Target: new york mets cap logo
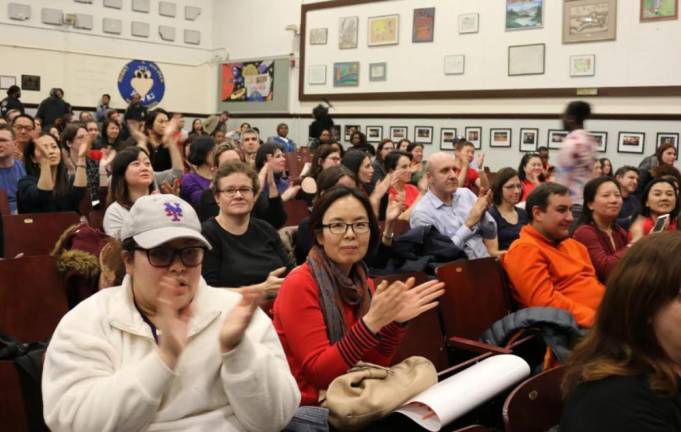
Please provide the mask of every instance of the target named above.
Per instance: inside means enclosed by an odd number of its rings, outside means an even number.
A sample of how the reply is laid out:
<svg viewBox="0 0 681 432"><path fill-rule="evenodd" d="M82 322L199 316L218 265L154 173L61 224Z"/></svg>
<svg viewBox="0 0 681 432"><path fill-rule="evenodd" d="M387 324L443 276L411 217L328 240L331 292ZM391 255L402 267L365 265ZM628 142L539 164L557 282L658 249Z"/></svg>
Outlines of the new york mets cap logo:
<svg viewBox="0 0 681 432"><path fill-rule="evenodd" d="M165 202L164 205L166 216L170 217L171 221L176 222L181 221L183 214L181 204L178 202L175 203Z"/></svg>

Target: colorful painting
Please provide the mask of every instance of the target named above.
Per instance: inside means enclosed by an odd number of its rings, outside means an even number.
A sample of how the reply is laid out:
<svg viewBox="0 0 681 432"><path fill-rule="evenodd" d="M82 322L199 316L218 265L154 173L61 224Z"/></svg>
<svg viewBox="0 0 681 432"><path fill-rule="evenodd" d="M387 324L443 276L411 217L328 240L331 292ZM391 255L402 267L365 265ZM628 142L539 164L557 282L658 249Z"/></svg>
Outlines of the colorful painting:
<svg viewBox="0 0 681 432"><path fill-rule="evenodd" d="M358 16L352 17L341 17L339 23L339 49L350 49L357 48L358 44Z"/></svg>
<svg viewBox="0 0 681 432"><path fill-rule="evenodd" d="M343 62L339 63L334 63L334 87L354 87L359 85L359 62Z"/></svg>
<svg viewBox="0 0 681 432"><path fill-rule="evenodd" d="M222 64L222 71L221 101L226 102L251 101L263 102L266 101L272 101L273 97L274 67L274 62L271 60Z"/></svg>
<svg viewBox="0 0 681 432"><path fill-rule="evenodd" d="M641 0L640 11L640 21L644 22L647 21L672 20L678 19L678 0Z"/></svg>
<svg viewBox="0 0 681 432"><path fill-rule="evenodd" d="M543 20L544 0L506 0L506 30L515 30L541 28L543 27Z"/></svg>
<svg viewBox="0 0 681 432"><path fill-rule="evenodd" d="M368 46L374 46L391 45L398 44L399 30L399 15L391 15L389 16L369 17L368 22L369 31L368 38Z"/></svg>
<svg viewBox="0 0 681 432"><path fill-rule="evenodd" d="M435 8L421 8L419 9L414 9L412 42L416 43L429 42L433 42L434 38L434 22Z"/></svg>

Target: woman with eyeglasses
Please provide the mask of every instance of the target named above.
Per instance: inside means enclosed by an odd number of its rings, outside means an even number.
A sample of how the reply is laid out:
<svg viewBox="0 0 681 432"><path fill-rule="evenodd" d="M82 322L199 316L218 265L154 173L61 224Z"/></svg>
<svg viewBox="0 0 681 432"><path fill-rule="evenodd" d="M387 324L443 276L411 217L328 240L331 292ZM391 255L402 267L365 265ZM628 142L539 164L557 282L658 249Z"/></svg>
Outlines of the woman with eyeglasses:
<svg viewBox="0 0 681 432"><path fill-rule="evenodd" d="M523 187L518 172L511 168L503 168L496 175L492 183L491 188L493 196L493 205L487 210L495 221L497 226L497 239L490 242L497 242L497 245L488 245L491 255L497 256L510 248L511 243L519 237L520 231L523 226L529 223L529 219L525 210L517 206L520 200Z"/></svg>
<svg viewBox="0 0 681 432"><path fill-rule="evenodd" d="M212 246L203 265L202 273L207 282L212 286L237 288L254 285L274 297L282 284L284 273L290 270L293 266L276 230L266 222L250 216L260 187L256 173L243 162L233 161L222 165L218 170L213 181L212 188L219 210L218 215L204 222L201 229Z"/></svg>
<svg viewBox="0 0 681 432"><path fill-rule="evenodd" d="M315 234L315 243L304 264L293 270L286 278L274 305L274 324L287 356L290 367L302 393L301 405L318 405L319 392L326 389L335 378L345 373L360 360L386 366L390 365L396 349L405 333L405 324L422 313L437 306L437 298L444 293L443 284L435 280L414 287L413 277L405 282L381 283L376 287L368 277L363 258L379 240L379 229L368 198L358 190L340 186L329 190L316 202L310 220L310 226Z"/></svg>
<svg viewBox="0 0 681 432"><path fill-rule="evenodd" d="M313 155L313 159L308 172L302 173L301 189L296 196L296 199L301 199L305 201L311 206L315 195L317 192L317 186L316 181L317 177L322 170L332 166L340 165L342 160L343 155L341 149L335 145L327 144L323 144L316 148Z"/></svg>
<svg viewBox="0 0 681 432"><path fill-rule="evenodd" d="M45 356L42 385L45 421L52 431L78 430L83 431L193 430L210 431L281 431L294 414L301 398L272 324L258 306L263 294L256 290L245 290L240 294L212 288L201 278L201 264L210 245L200 232L200 224L193 207L176 196L156 194L136 200L122 229L122 254L127 274L121 285L101 291L82 302L62 319L52 337Z"/></svg>

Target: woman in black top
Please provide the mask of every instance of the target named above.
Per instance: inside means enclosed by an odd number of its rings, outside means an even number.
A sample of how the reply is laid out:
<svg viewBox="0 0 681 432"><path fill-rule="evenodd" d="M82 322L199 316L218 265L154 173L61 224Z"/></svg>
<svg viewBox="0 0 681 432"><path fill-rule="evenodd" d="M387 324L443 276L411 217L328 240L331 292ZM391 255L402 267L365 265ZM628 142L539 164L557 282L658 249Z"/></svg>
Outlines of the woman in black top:
<svg viewBox="0 0 681 432"><path fill-rule="evenodd" d="M366 135L359 131L352 132L350 143L351 142L352 147L348 150L359 150L370 154L371 156L375 156L376 152L375 148L367 142Z"/></svg>
<svg viewBox="0 0 681 432"><path fill-rule="evenodd" d="M561 432L669 432L681 430L681 396L679 374L681 370L681 298L679 284L681 280L681 232L650 234L634 244L609 277L606 291L598 311L595 324L588 335L575 349L566 369L563 386L567 399L564 407L560 428Z"/></svg>
<svg viewBox="0 0 681 432"><path fill-rule="evenodd" d="M86 167L86 155L89 148L89 142L79 148L77 156L75 174L72 182L70 182L57 140L51 135L45 134L34 140L30 140L24 148L26 176L19 180L17 193L18 213L33 213L67 211L78 211L80 201L84 197L87 184Z"/></svg>
<svg viewBox="0 0 681 432"><path fill-rule="evenodd" d="M83 124L69 124L64 129L60 138L63 156L69 178L75 176L76 167L81 147L88 146L92 143L93 139ZM99 170L99 162L89 157L86 152L86 173L88 189L90 194L90 199L93 203L93 207L99 203L99 189L100 185Z"/></svg>
<svg viewBox="0 0 681 432"><path fill-rule="evenodd" d="M274 286L263 288L274 294L283 280L280 276L293 267L276 230L266 222L250 217L260 185L255 172L241 161L234 161L221 166L216 174L212 188L220 210L219 214L202 224L202 232L211 244L213 248L207 252L202 271L204 278L213 287L242 287L247 285L262 284L276 278Z"/></svg>
<svg viewBox="0 0 681 432"><path fill-rule="evenodd" d="M497 173L491 186L493 197L493 204L488 210L490 214L496 222L497 228L497 245L492 245L488 246L494 256L498 256L499 253L508 250L512 242L518 238L522 227L529 223L528 216L524 209L515 206L521 200L522 188L522 184L519 177L518 172L511 168L504 168Z"/></svg>

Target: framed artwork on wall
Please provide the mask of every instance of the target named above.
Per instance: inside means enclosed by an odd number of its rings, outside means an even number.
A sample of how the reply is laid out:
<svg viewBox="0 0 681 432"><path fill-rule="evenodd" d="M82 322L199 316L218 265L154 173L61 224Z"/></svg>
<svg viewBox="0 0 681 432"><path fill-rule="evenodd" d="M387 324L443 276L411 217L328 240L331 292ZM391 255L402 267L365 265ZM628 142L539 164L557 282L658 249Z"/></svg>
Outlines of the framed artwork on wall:
<svg viewBox="0 0 681 432"><path fill-rule="evenodd" d="M601 153L605 153L607 150L607 132L590 132L591 134L594 138L597 144L597 151Z"/></svg>
<svg viewBox="0 0 681 432"><path fill-rule="evenodd" d="M574 1L563 1L563 43L573 43L615 40L616 36L617 18L617 0L572 0Z"/></svg>
<svg viewBox="0 0 681 432"><path fill-rule="evenodd" d="M326 84L326 65L311 65L308 69L308 85L321 85Z"/></svg>
<svg viewBox="0 0 681 432"><path fill-rule="evenodd" d="M464 74L465 70L465 55L449 55L444 57L444 71L445 75L459 75Z"/></svg>
<svg viewBox="0 0 681 432"><path fill-rule="evenodd" d="M549 130L548 133L547 144L549 149L560 149L561 144L563 140L568 134L568 132L564 130Z"/></svg>
<svg viewBox="0 0 681 432"><path fill-rule="evenodd" d="M538 144L539 129L535 128L520 128L520 152L536 152Z"/></svg>
<svg viewBox="0 0 681 432"><path fill-rule="evenodd" d="M16 78L17 77L13 76L2 75L1 77L0 75L0 89L10 89L8 88L16 84Z"/></svg>
<svg viewBox="0 0 681 432"><path fill-rule="evenodd" d="M377 143L383 140L383 126L366 126L366 133L367 141L371 143Z"/></svg>
<svg viewBox="0 0 681 432"><path fill-rule="evenodd" d="M678 0L640 0L640 21L645 22L665 20L674 20L678 19Z"/></svg>
<svg viewBox="0 0 681 432"><path fill-rule="evenodd" d="M326 45L327 41L328 29L326 28L311 28L310 31L310 45Z"/></svg>
<svg viewBox="0 0 681 432"><path fill-rule="evenodd" d="M465 139L473 144L475 149L481 149L482 133L482 127L465 127Z"/></svg>
<svg viewBox="0 0 681 432"><path fill-rule="evenodd" d="M378 46L399 44L399 15L391 15L387 16L368 17L368 46Z"/></svg>
<svg viewBox="0 0 681 432"><path fill-rule="evenodd" d="M414 131L414 143L427 144L432 144L433 140L433 127L427 126L415 126Z"/></svg>
<svg viewBox="0 0 681 432"><path fill-rule="evenodd" d="M512 130L509 128L491 128L490 131L490 147L511 147Z"/></svg>
<svg viewBox="0 0 681 432"><path fill-rule="evenodd" d="M358 16L352 17L341 17L339 20L339 49L350 49L357 48L358 44Z"/></svg>
<svg viewBox="0 0 681 432"><path fill-rule="evenodd" d="M333 83L334 87L355 87L359 85L359 62L343 62L339 63L334 63L334 78Z"/></svg>
<svg viewBox="0 0 681 432"><path fill-rule="evenodd" d="M545 44L532 44L528 45L508 46L508 76L533 75L539 75L544 74L545 66Z"/></svg>
<svg viewBox="0 0 681 432"><path fill-rule="evenodd" d="M468 13L459 15L458 20L458 34L465 34L478 33L479 29L479 13Z"/></svg>
<svg viewBox="0 0 681 432"><path fill-rule="evenodd" d="M570 76L573 77L595 76L595 55L591 54L589 55L576 55L570 56Z"/></svg>
<svg viewBox="0 0 681 432"><path fill-rule="evenodd" d="M543 28L544 0L506 0L506 30L517 30Z"/></svg>
<svg viewBox="0 0 681 432"><path fill-rule="evenodd" d="M434 38L434 20L435 10L434 6L429 8L424 8L414 9L412 36L412 42L414 43L433 42Z"/></svg>
<svg viewBox="0 0 681 432"><path fill-rule="evenodd" d="M678 151L679 133L668 133L664 132L657 134L656 143L656 149L660 147L661 145L666 144L672 144L677 151L677 160L678 158Z"/></svg>
<svg viewBox="0 0 681 432"><path fill-rule="evenodd" d="M619 132L618 147L618 153L628 153L643 154L644 150L645 138L645 134L641 132Z"/></svg>
<svg viewBox="0 0 681 432"><path fill-rule="evenodd" d="M390 129L390 134L389 138L394 142L396 146L399 141L403 139L408 139L408 127L404 126L391 126Z"/></svg>
<svg viewBox="0 0 681 432"><path fill-rule="evenodd" d="M454 150L454 146L457 139L457 128L441 128L440 141L440 150Z"/></svg>
<svg viewBox="0 0 681 432"><path fill-rule="evenodd" d="M387 74L387 62L382 62L380 63L373 63L369 64L369 81L385 81Z"/></svg>
<svg viewBox="0 0 681 432"><path fill-rule="evenodd" d="M344 128L344 141L350 142L352 134L355 132L361 132L361 126L359 125L345 125Z"/></svg>
<svg viewBox="0 0 681 432"><path fill-rule="evenodd" d="M41 81L41 77L36 75L21 75L21 89L28 91L40 91L41 85L40 86Z"/></svg>

